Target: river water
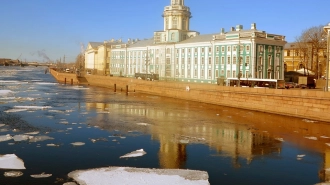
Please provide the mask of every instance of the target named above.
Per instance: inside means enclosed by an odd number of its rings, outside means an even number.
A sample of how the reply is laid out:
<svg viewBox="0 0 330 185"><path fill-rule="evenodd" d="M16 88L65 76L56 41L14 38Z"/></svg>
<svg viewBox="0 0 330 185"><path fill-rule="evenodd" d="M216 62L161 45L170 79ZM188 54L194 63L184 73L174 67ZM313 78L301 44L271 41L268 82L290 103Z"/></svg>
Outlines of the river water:
<svg viewBox="0 0 330 185"><path fill-rule="evenodd" d="M75 170L97 168L111 166L120 166L146 168L188 169L208 171L210 184L269 184L290 184L309 185L327 181L330 177L330 124L301 118L296 118L252 111L218 106L131 92L128 94L99 87L66 85L57 83L49 73L45 74L45 68L39 67L0 67L0 92L12 91L8 94L0 94L0 129L0 136L8 134L12 136L34 132L39 132L33 137L42 136L47 136L54 139L39 141L28 140L18 141L11 140L0 142L0 155L9 154L14 154L24 161L25 170L18 170L25 174L16 178L4 177L4 173L12 170L6 169L0 169L0 184L13 185L29 185L62 184L73 180L67 177L68 173ZM142 148L147 154L143 156L134 158L120 158L120 156ZM33 178L29 175L44 173L53 175L47 178L39 179ZM72 146L72 142L85 142L84 146ZM56 146L46 146L52 143Z"/></svg>

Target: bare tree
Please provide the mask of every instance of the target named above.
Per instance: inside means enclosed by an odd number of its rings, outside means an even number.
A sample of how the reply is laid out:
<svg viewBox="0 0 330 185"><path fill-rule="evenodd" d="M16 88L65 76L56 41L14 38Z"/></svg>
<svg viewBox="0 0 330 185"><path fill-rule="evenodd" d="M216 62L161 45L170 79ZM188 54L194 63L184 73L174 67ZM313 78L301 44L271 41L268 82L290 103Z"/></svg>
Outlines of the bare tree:
<svg viewBox="0 0 330 185"><path fill-rule="evenodd" d="M325 47L326 49L326 34L323 30L324 25L319 25L321 26L315 26L304 30L300 36L296 38L299 48L303 55L305 61L307 65L307 70L309 66L311 66L311 70L314 72L318 79L318 77L323 73L319 71L320 64L323 64L319 62L319 56L321 52ZM311 64L312 65L308 65L308 58L312 59L311 60ZM306 58L307 56L307 60L305 60Z"/></svg>
<svg viewBox="0 0 330 185"><path fill-rule="evenodd" d="M83 71L85 67L85 59L84 54L80 53L81 54L78 54L76 58L75 65L76 69L79 69L79 71Z"/></svg>

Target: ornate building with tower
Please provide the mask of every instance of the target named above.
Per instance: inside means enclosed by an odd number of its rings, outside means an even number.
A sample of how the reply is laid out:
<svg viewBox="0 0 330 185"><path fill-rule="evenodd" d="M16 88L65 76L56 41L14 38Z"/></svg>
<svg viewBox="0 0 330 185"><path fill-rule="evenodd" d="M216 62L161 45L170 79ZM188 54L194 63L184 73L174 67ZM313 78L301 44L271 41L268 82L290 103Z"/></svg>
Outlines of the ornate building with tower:
<svg viewBox="0 0 330 185"><path fill-rule="evenodd" d="M190 8L184 5L184 0L171 0L171 4L164 8L163 16L164 26L163 30L154 32L153 38L145 40L130 39L126 42L119 40L106 41L103 43L90 42L85 53L85 65L87 70L92 74L134 77L136 73L153 74L157 74L161 80L171 80L188 82L209 83L217 83L217 78L249 78L284 79L283 47L286 43L284 35L271 34L257 29L257 25L253 22L249 28L244 30L242 25L233 26L227 31L222 27L220 33L212 34L200 34L199 32L190 30L190 23L191 15Z"/></svg>

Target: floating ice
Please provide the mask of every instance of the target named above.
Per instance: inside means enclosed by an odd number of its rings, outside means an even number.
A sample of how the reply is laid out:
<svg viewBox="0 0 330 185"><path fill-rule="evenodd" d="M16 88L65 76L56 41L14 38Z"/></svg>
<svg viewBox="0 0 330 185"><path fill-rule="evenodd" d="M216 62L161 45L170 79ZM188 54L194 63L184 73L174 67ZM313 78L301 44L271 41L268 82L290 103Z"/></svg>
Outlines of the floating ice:
<svg viewBox="0 0 330 185"><path fill-rule="evenodd" d="M179 142L182 144L188 144L189 142L189 140L180 140Z"/></svg>
<svg viewBox="0 0 330 185"><path fill-rule="evenodd" d="M9 109L3 112L7 113L20 112L27 111L27 109Z"/></svg>
<svg viewBox="0 0 330 185"><path fill-rule="evenodd" d="M146 153L143 149L139 149L139 150L134 151L130 153L126 154L122 156L120 156L120 158L124 158L135 157L139 157L145 155Z"/></svg>
<svg viewBox="0 0 330 185"><path fill-rule="evenodd" d="M75 142L70 144L74 145L72 146L82 146L86 144L82 142Z"/></svg>
<svg viewBox="0 0 330 185"><path fill-rule="evenodd" d="M317 122L317 121L305 119L302 120L302 121L310 123L313 123Z"/></svg>
<svg viewBox="0 0 330 185"><path fill-rule="evenodd" d="M0 124L0 128L1 127L5 126L5 124Z"/></svg>
<svg viewBox="0 0 330 185"><path fill-rule="evenodd" d="M120 167L110 167L106 168L103 168L87 170L81 170L72 172L68 174L69 177L74 179L78 184L93 185L109 185L128 184L151 185L149 184L166 185L170 184L173 185L209 185L208 178L208 173L204 171L187 170L177 169L144 169L140 168Z"/></svg>
<svg viewBox="0 0 330 185"><path fill-rule="evenodd" d="M330 143L325 143L326 145L330 147Z"/></svg>
<svg viewBox="0 0 330 185"><path fill-rule="evenodd" d="M33 137L34 136L24 135L16 135L13 137L14 141L18 142L21 141L25 141Z"/></svg>
<svg viewBox="0 0 330 185"><path fill-rule="evenodd" d="M330 138L330 137L324 136L320 136L320 138L325 138L326 139Z"/></svg>
<svg viewBox="0 0 330 185"><path fill-rule="evenodd" d="M51 140L55 138L53 138L48 136L32 136L34 137L30 138L29 142L38 142L47 140Z"/></svg>
<svg viewBox="0 0 330 185"><path fill-rule="evenodd" d="M0 155L0 169L26 169L24 165L24 162L14 154L7 154L5 155Z"/></svg>
<svg viewBox="0 0 330 185"><path fill-rule="evenodd" d="M0 142L12 140L10 139L13 139L12 136L11 137L8 133L7 135L1 135L0 138Z"/></svg>
<svg viewBox="0 0 330 185"><path fill-rule="evenodd" d="M35 135L39 134L39 131L37 131L33 132L26 133L24 134L31 135Z"/></svg>
<svg viewBox="0 0 330 185"><path fill-rule="evenodd" d="M282 138L273 138L276 140L283 142L285 140Z"/></svg>
<svg viewBox="0 0 330 185"><path fill-rule="evenodd" d="M148 126L150 124L146 123L137 123L137 125L144 126Z"/></svg>
<svg viewBox="0 0 330 185"><path fill-rule="evenodd" d="M14 108L19 109L48 109L53 107L50 106L14 106Z"/></svg>
<svg viewBox="0 0 330 185"><path fill-rule="evenodd" d="M298 157L296 158L300 158L305 157L305 154L301 154L296 156Z"/></svg>
<svg viewBox="0 0 330 185"><path fill-rule="evenodd" d="M74 182L67 182L62 185L78 185Z"/></svg>
<svg viewBox="0 0 330 185"><path fill-rule="evenodd" d="M0 90L0 96L12 95L10 94L14 93L10 90ZM1 81L0 80L0 82L1 82Z"/></svg>
<svg viewBox="0 0 330 185"><path fill-rule="evenodd" d="M45 145L47 146L52 147L59 147L59 145L51 143L49 144Z"/></svg>
<svg viewBox="0 0 330 185"><path fill-rule="evenodd" d="M23 173L19 171L7 171L9 172L5 172L4 175L6 177L19 177L23 175Z"/></svg>
<svg viewBox="0 0 330 185"><path fill-rule="evenodd" d="M31 175L31 177L36 178L45 178L50 177L53 175L51 174L45 174L44 172L40 174L37 174Z"/></svg>
<svg viewBox="0 0 330 185"><path fill-rule="evenodd" d="M307 139L313 140L317 140L317 138L315 137L304 137Z"/></svg>
<svg viewBox="0 0 330 185"><path fill-rule="evenodd" d="M41 82L37 82L34 84L43 85L57 85L59 83L53 83Z"/></svg>

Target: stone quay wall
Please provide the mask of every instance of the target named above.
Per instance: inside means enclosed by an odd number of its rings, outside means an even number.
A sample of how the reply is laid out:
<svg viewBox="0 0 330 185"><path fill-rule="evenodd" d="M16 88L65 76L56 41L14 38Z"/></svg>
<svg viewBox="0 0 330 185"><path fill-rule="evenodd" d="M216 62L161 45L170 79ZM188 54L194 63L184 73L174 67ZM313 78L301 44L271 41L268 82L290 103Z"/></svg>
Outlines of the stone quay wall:
<svg viewBox="0 0 330 185"><path fill-rule="evenodd" d="M303 118L320 121L330 122L330 92L305 89L298 90L282 89L254 88L238 87L220 86L213 84L187 83L179 82L153 81L146 81L132 78L104 76L90 75L86 75L85 78L88 85L104 87L124 92L128 91L128 93L134 92L138 92L186 100L238 108L271 113L290 116ZM59 82L63 82L66 75L56 75L52 74Z"/></svg>
<svg viewBox="0 0 330 185"><path fill-rule="evenodd" d="M53 69L51 69L49 70L51 74L58 82L68 84L74 85L72 84L78 84L80 83L76 74L74 73L69 73L59 72Z"/></svg>

